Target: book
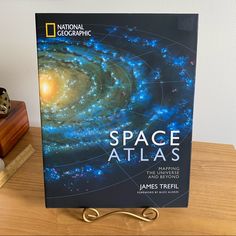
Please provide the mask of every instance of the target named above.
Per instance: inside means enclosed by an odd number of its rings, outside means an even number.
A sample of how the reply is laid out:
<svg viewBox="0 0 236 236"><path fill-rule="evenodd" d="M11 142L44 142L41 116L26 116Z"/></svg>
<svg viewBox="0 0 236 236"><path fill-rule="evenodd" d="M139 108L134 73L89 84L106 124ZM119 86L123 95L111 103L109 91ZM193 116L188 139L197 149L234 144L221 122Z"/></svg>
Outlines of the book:
<svg viewBox="0 0 236 236"><path fill-rule="evenodd" d="M197 41L197 14L86 14L36 14L37 46L41 112L46 206L62 208L91 207L187 207L188 203L191 153L193 111Z"/></svg>

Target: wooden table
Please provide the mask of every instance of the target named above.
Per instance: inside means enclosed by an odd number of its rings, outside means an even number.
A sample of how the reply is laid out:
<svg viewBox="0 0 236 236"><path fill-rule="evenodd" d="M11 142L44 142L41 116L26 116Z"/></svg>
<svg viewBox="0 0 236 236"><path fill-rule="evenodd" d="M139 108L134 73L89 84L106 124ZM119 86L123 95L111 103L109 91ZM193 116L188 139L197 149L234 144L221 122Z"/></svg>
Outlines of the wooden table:
<svg viewBox="0 0 236 236"><path fill-rule="evenodd" d="M160 209L160 218L156 221L151 223L141 222L127 216L112 216L109 218L105 218L91 224L86 223L80 220L82 209L46 209L44 203L44 192L42 170L41 137L39 128L31 128L30 130L7 157L5 160L8 162L25 147L30 143L37 150L33 155L4 186L0 191L0 235L91 235L204 235L236 235L236 154L234 146L228 145L194 142L192 159L191 174L190 204L188 208L170 209ZM102 211L107 212L108 208Z"/></svg>

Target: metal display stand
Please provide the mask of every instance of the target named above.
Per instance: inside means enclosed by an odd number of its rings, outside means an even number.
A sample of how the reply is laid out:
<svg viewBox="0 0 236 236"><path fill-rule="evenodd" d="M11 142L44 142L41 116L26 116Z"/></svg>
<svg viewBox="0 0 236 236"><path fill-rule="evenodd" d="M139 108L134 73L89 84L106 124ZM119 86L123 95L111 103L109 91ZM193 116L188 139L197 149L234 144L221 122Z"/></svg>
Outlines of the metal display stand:
<svg viewBox="0 0 236 236"><path fill-rule="evenodd" d="M118 215L116 214L123 215L127 215L142 221L149 222L151 222L159 218L159 211L155 208L150 207L148 208L144 208L141 213L142 214L137 214L129 211L121 210L117 210L106 213L102 215L101 216L99 212L97 209L93 208L84 208L82 215L83 222L84 221L88 223L91 223L99 219L113 215Z"/></svg>

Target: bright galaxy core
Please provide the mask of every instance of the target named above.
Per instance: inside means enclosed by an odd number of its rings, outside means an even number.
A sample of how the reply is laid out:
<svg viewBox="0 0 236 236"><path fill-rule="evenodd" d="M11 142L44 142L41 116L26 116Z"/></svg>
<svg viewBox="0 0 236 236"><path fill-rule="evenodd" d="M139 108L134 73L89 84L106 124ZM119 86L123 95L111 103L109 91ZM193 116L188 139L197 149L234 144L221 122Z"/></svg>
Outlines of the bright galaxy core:
<svg viewBox="0 0 236 236"><path fill-rule="evenodd" d="M96 34L92 37L76 38L59 38L38 39L39 74L43 135L43 149L45 161L45 181L57 183L60 189L63 184L62 194L75 193L82 191L90 191L87 185L83 183L83 178L94 183L104 176L109 176L114 164L106 162L111 148L109 144L110 140L109 135L110 131L116 130L120 132L131 129L136 137L141 129L148 134L158 129L170 130L180 130L182 140L191 132L192 120L192 97L194 86L194 81L195 53L187 47L172 40L146 32L140 31L135 28L114 26L100 26L105 34ZM127 167L138 163L138 153L133 153L130 163L125 160L119 164ZM97 189L95 185L90 185L91 190ZM168 144L168 137L161 137ZM150 157L150 152L144 154Z"/></svg>

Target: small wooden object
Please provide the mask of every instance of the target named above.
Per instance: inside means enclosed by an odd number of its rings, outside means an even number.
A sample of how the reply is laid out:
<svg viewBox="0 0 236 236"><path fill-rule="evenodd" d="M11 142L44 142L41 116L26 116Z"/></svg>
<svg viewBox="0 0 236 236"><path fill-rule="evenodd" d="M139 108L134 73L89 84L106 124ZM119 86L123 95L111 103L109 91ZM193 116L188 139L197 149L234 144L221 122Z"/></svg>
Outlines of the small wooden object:
<svg viewBox="0 0 236 236"><path fill-rule="evenodd" d="M24 134L28 131L29 127L29 123L28 118L26 107L24 102L20 101L11 101L11 111L7 117L3 118L0 119L0 157L4 157L14 146Z"/></svg>
<svg viewBox="0 0 236 236"><path fill-rule="evenodd" d="M29 158L34 152L35 151L32 146L33 145L28 145L21 153L17 155L15 159L8 164L4 170L0 171L0 189L14 174Z"/></svg>

